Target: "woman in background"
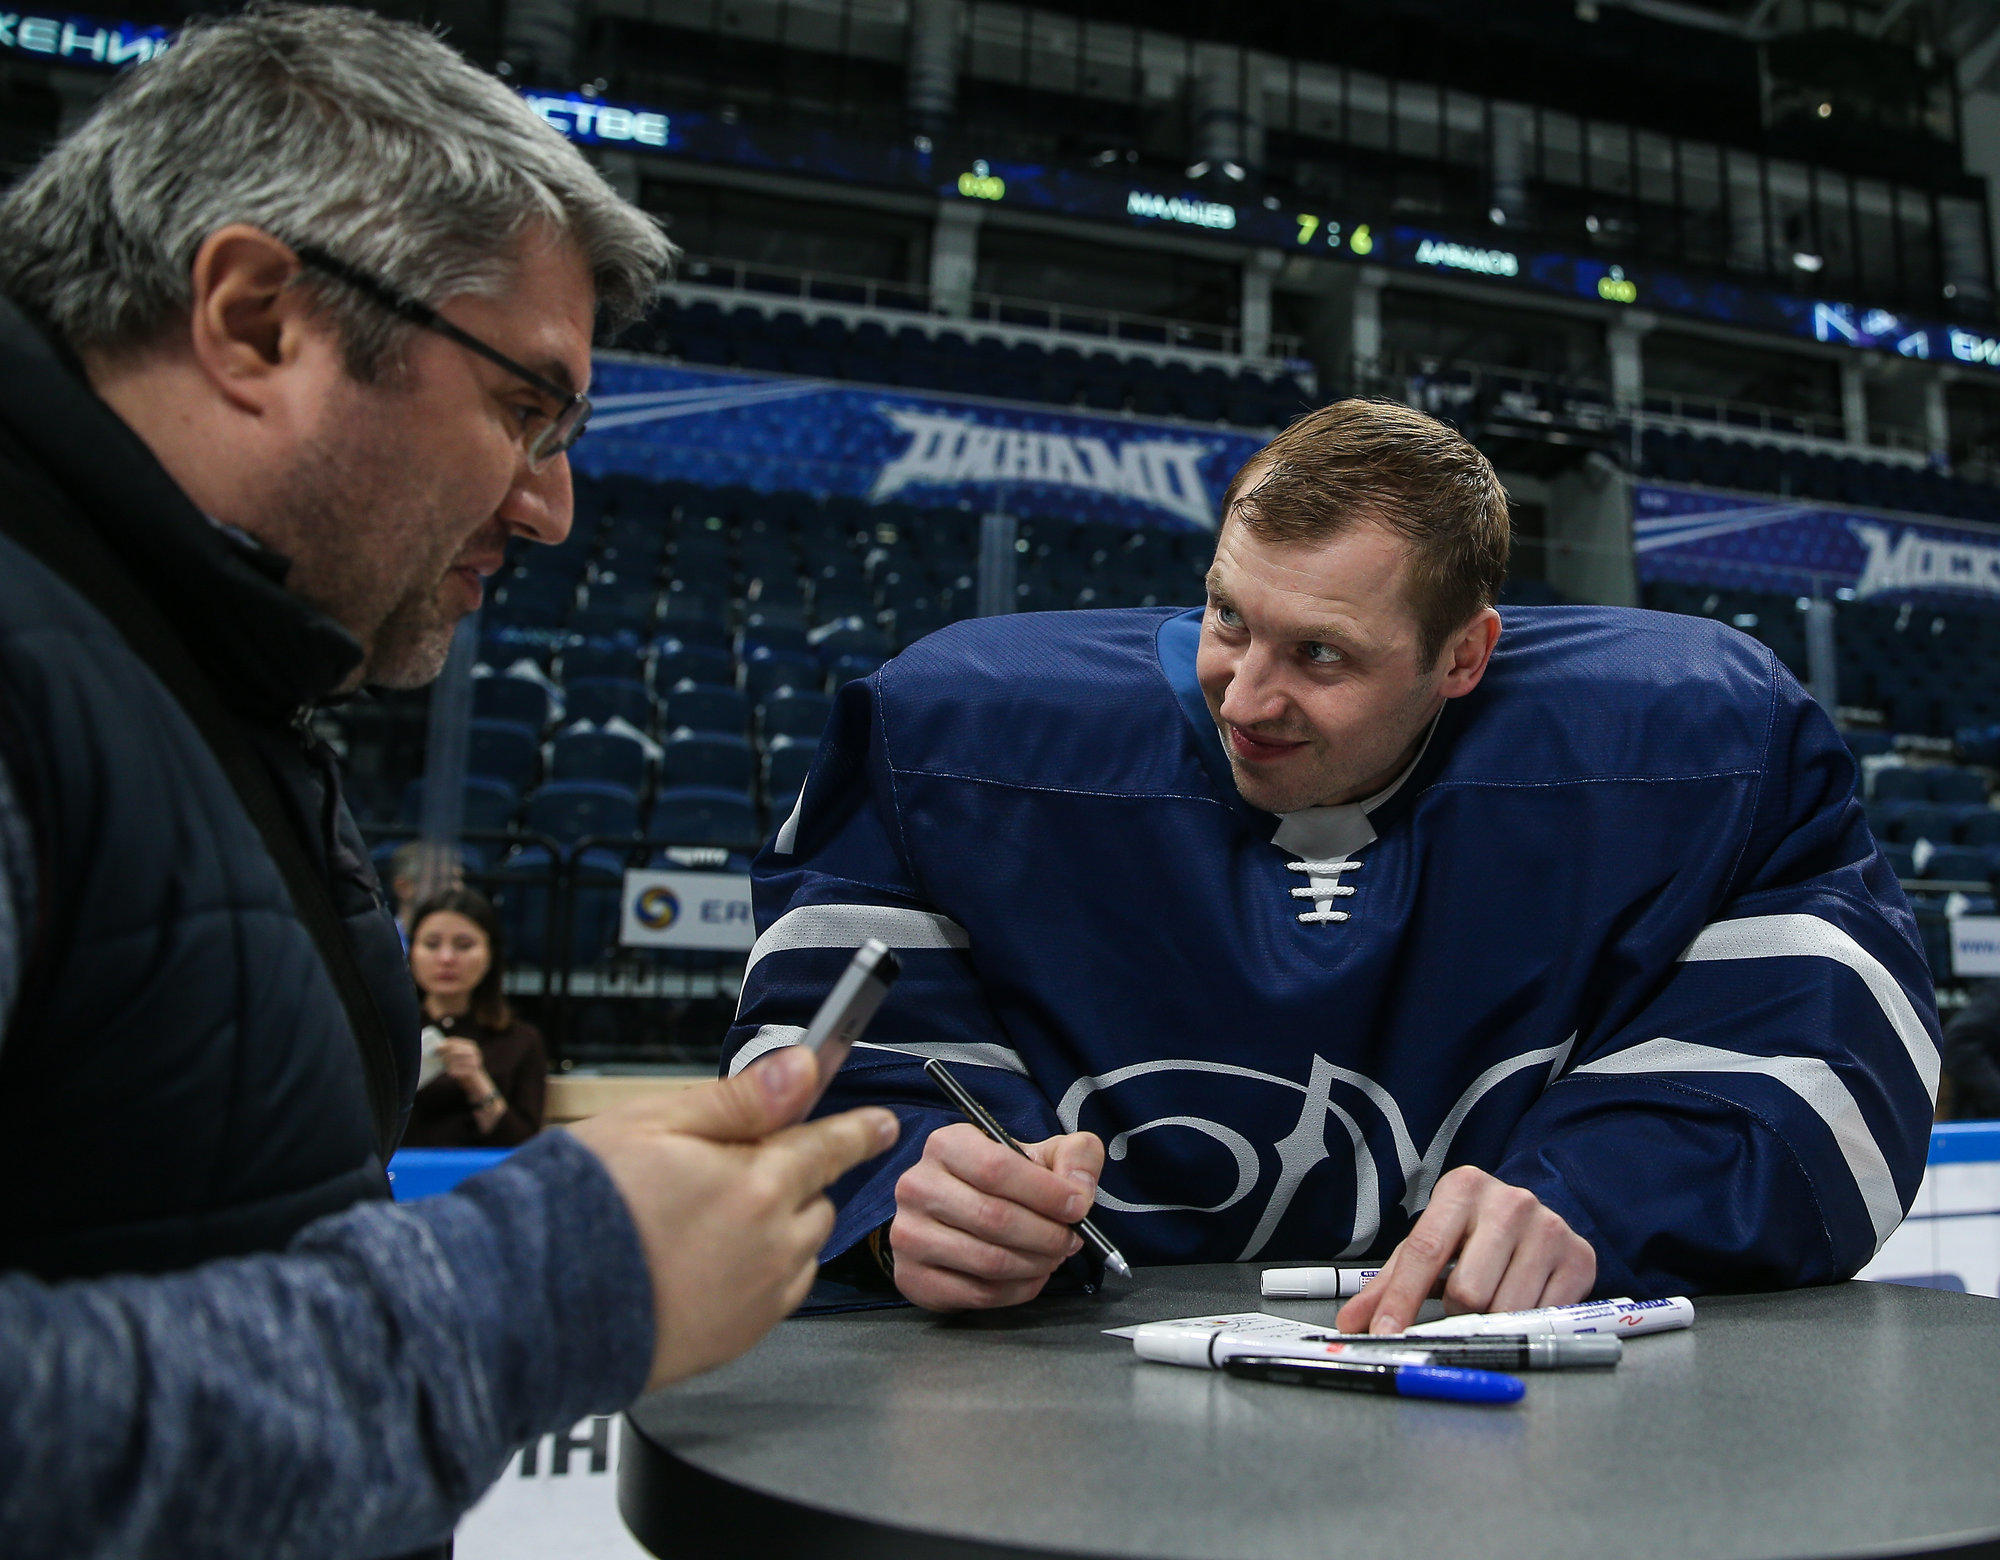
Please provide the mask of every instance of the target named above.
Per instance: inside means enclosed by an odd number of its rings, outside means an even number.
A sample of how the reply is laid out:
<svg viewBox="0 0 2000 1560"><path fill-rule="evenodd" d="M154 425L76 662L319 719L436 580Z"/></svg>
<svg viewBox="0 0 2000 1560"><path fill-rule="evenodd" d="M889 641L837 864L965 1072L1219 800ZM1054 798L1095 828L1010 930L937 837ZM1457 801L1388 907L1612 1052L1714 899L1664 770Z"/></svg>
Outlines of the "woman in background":
<svg viewBox="0 0 2000 1560"><path fill-rule="evenodd" d="M411 919L409 962L426 1023L424 1064L403 1145L414 1147L512 1147L535 1135L542 1127L547 1069L544 1041L537 1029L517 1018L502 993L502 944L498 917L490 900L475 890L458 887L433 896L417 907Z"/></svg>

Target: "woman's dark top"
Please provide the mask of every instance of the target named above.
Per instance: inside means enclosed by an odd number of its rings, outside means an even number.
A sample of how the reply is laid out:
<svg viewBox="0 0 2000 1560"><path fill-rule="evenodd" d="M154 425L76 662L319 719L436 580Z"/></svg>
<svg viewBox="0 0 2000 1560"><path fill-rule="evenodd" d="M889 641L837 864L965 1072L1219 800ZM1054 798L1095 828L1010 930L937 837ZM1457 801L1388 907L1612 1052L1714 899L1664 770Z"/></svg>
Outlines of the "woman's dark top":
<svg viewBox="0 0 2000 1560"><path fill-rule="evenodd" d="M1952 1113L1955 1119L1992 1119L2000 1116L2000 979L1983 981L1945 1029L1944 1067L1953 1085Z"/></svg>
<svg viewBox="0 0 2000 1560"><path fill-rule="evenodd" d="M547 1063L543 1038L534 1026L518 1019L505 1029L493 1030L478 1024L469 1014L453 1019L433 1019L426 1013L424 1022L437 1025L448 1037L475 1039L481 1047L485 1068L508 1107L491 1132L480 1133L470 1099L457 1080L445 1073L416 1091L402 1146L433 1148L504 1148L518 1145L541 1131L545 1106Z"/></svg>

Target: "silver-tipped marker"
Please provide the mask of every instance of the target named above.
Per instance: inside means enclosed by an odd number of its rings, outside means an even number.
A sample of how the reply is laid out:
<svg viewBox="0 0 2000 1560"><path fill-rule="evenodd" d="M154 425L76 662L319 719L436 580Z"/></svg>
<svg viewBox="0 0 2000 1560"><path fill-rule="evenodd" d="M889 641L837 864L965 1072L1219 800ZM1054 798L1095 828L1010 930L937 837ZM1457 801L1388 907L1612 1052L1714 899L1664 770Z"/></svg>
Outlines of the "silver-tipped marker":
<svg viewBox="0 0 2000 1560"><path fill-rule="evenodd" d="M933 1058L924 1062L924 1069L968 1119L995 1142L1027 1158L1032 1157L958 1080L940 1060ZM1081 1238L1098 1251L1107 1269L1124 1280L1132 1277L1132 1270L1123 1256L1087 1217L1072 1227Z"/></svg>

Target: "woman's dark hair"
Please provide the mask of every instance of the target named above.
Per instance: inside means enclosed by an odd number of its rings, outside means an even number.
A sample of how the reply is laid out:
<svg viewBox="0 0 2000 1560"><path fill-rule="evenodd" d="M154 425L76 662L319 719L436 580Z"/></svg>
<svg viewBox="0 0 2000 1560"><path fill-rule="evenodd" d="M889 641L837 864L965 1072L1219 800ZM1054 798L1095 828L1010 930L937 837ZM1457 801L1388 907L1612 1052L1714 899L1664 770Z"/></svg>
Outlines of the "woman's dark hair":
<svg viewBox="0 0 2000 1560"><path fill-rule="evenodd" d="M512 1010L503 993L504 946L500 921L491 900L476 890L460 887L434 894L419 904L410 921L410 942L413 949L425 918L438 913L455 913L472 922L484 934L489 946L489 967L472 993L470 1009L473 1019L484 1028L504 1031L515 1021Z"/></svg>

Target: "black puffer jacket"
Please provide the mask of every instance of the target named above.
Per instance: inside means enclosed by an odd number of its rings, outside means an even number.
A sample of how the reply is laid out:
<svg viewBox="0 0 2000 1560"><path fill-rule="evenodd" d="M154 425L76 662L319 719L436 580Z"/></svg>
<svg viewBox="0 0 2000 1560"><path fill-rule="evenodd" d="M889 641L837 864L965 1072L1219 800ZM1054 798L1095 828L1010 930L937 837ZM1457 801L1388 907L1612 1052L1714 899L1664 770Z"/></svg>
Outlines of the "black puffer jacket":
<svg viewBox="0 0 2000 1560"><path fill-rule="evenodd" d="M37 916L20 995L0 1046L0 1185L0 1265L52 1277L179 1268L220 1255L278 1248L311 1219L386 1191L380 1127L399 1131L415 1074L417 1022L399 942L325 749L307 735L301 711L342 682L361 654L347 633L283 589L284 561L208 523L66 357L0 299L0 506L89 527L119 559L203 670L275 782L291 821L322 873L388 1034L393 1066L378 1058L373 1108L366 1067L336 987L261 838L196 725L104 614L6 535L0 533L0 750L31 823L37 860Z"/></svg>

